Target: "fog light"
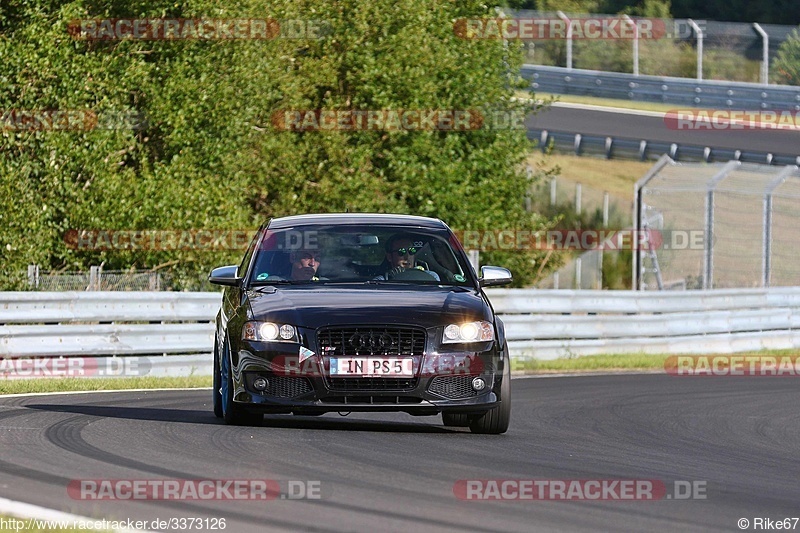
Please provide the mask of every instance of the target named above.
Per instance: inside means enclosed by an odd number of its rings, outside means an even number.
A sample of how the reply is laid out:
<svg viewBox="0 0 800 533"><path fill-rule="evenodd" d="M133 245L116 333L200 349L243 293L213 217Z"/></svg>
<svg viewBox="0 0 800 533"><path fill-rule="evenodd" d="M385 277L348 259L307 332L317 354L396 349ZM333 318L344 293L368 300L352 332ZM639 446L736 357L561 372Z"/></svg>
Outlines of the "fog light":
<svg viewBox="0 0 800 533"><path fill-rule="evenodd" d="M486 385L485 381L481 378L480 377L476 377L472 382L472 386L474 390L479 391L480 391L484 389Z"/></svg>
<svg viewBox="0 0 800 533"><path fill-rule="evenodd" d="M262 377L257 377L253 382L253 387L258 391L263 391L268 387L269 383L267 379ZM474 387L474 383L473 381L473 385Z"/></svg>

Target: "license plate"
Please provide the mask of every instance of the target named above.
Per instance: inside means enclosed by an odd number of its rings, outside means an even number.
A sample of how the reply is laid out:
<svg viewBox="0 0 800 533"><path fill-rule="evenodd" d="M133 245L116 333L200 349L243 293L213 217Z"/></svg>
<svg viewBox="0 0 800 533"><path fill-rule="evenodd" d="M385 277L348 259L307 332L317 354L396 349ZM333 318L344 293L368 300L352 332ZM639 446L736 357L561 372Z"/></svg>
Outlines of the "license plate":
<svg viewBox="0 0 800 533"><path fill-rule="evenodd" d="M330 376L390 377L413 377L413 358L374 357L341 357L330 359Z"/></svg>

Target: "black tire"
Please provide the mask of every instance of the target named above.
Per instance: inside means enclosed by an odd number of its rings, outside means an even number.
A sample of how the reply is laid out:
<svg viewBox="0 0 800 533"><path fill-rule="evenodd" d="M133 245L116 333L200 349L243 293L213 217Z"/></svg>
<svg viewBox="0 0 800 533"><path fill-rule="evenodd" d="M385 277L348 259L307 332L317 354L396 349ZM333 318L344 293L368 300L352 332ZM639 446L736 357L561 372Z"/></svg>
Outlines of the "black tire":
<svg viewBox="0 0 800 533"><path fill-rule="evenodd" d="M219 356L217 344L215 343L213 357L213 389L212 393L213 401L213 409L214 415L218 418L223 418L221 388L221 372Z"/></svg>
<svg viewBox="0 0 800 533"><path fill-rule="evenodd" d="M222 360L222 367L221 378L227 380L227 385L224 389L221 395L222 418L227 425L255 425L263 422L263 415L258 413L252 413L247 411L241 406L237 404L233 401L233 384L231 364L227 343L223 345Z"/></svg>
<svg viewBox="0 0 800 533"><path fill-rule="evenodd" d="M511 390L510 361L507 356L505 361L500 392L500 405L481 415L470 417L470 421L469 426L472 433L481 434L500 434L505 433L508 429L510 421L511 405ZM504 349L505 353L508 354L507 345Z"/></svg>
<svg viewBox="0 0 800 533"><path fill-rule="evenodd" d="M470 424L469 418L467 414L462 414L442 412L442 416L443 424L450 427L468 427Z"/></svg>

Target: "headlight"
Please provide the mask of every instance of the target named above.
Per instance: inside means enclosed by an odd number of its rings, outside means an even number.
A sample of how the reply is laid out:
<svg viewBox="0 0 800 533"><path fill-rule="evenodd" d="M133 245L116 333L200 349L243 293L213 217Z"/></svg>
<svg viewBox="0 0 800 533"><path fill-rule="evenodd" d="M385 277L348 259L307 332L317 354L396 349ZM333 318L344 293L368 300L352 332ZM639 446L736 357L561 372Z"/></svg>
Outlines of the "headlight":
<svg viewBox="0 0 800 533"><path fill-rule="evenodd" d="M445 327L442 342L445 344L454 343L485 342L494 340L493 328L491 323L484 321L477 321L475 322L469 322L461 324L451 324Z"/></svg>
<svg viewBox="0 0 800 533"><path fill-rule="evenodd" d="M299 342L297 330L294 326L287 324L278 324L270 322L251 321L245 323L242 330L242 340L261 341L288 342Z"/></svg>

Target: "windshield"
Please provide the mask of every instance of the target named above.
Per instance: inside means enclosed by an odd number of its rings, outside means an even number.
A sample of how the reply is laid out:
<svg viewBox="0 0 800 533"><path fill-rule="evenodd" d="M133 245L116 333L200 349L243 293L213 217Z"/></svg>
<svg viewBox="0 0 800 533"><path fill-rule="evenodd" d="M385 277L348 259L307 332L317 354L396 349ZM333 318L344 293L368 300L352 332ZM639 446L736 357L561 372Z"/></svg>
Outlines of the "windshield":
<svg viewBox="0 0 800 533"><path fill-rule="evenodd" d="M249 285L320 283L401 283L468 286L472 284L472 273L455 237L448 230L385 225L363 225L310 225L267 231L257 250L249 281Z"/></svg>

